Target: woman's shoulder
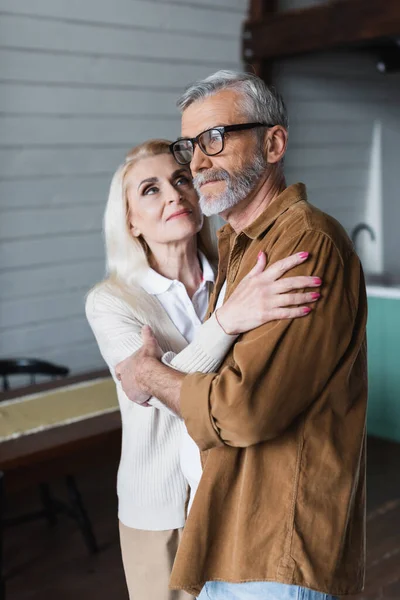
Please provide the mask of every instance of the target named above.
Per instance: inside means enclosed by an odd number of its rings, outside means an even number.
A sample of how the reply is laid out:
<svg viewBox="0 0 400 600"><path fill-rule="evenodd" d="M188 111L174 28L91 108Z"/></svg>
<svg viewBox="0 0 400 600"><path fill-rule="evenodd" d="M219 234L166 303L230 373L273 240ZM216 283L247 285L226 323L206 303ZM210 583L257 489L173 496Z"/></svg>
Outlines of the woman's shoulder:
<svg viewBox="0 0 400 600"><path fill-rule="evenodd" d="M87 294L85 304L88 317L99 313L120 311L132 313L140 309L142 305L146 302L147 293L139 286L132 285L128 286L112 279L108 278L95 285Z"/></svg>

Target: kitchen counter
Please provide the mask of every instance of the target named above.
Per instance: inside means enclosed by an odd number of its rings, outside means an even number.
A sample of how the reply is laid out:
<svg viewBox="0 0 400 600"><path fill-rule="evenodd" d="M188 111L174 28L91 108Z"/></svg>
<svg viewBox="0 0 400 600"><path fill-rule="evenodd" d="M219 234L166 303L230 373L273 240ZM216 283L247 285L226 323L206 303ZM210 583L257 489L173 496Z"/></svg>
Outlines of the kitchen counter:
<svg viewBox="0 0 400 600"><path fill-rule="evenodd" d="M393 299L400 299L400 286L387 286L371 285L367 285L367 296L370 297L384 298Z"/></svg>

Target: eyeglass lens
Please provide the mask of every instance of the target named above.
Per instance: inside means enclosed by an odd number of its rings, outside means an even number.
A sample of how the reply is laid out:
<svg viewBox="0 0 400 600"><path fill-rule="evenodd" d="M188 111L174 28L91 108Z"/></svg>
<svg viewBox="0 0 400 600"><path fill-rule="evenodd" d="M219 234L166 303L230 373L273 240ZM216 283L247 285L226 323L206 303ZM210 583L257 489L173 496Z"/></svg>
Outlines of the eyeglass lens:
<svg viewBox="0 0 400 600"><path fill-rule="evenodd" d="M189 140L178 140L173 146L173 151L176 161L181 164L186 164L190 163L193 157L193 143Z"/></svg>
<svg viewBox="0 0 400 600"><path fill-rule="evenodd" d="M210 155L214 155L222 151L223 143L223 138L221 132L217 129L211 129L206 131L199 136L199 144L201 148L206 154Z"/></svg>
<svg viewBox="0 0 400 600"><path fill-rule="evenodd" d="M204 153L211 156L217 154L222 151L223 145L223 134L217 129L212 129L204 132L198 137L198 142L201 149ZM194 149L192 141L184 139L182 140L178 140L173 146L173 150L176 160L181 164L189 164L193 158Z"/></svg>

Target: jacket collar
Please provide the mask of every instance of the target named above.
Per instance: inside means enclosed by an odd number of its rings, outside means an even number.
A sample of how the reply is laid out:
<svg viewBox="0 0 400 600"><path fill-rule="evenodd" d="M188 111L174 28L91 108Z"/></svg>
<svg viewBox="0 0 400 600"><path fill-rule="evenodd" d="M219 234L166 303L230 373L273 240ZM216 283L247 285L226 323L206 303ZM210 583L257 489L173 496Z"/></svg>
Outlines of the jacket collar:
<svg viewBox="0 0 400 600"><path fill-rule="evenodd" d="M288 187L275 198L257 218L257 219L242 231L249 238L254 240L264 233L277 219L281 215L294 204L300 201L307 201L307 197L306 186L302 183L297 183ZM221 228L217 233L219 238L227 236L231 236L236 233L228 223Z"/></svg>

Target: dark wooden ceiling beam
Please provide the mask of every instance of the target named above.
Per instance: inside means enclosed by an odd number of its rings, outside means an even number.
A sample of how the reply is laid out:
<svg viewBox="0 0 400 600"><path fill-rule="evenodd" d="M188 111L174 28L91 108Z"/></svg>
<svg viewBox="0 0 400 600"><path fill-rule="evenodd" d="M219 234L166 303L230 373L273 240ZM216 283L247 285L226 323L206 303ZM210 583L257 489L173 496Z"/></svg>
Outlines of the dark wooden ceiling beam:
<svg viewBox="0 0 400 600"><path fill-rule="evenodd" d="M337 47L344 47L371 42L382 38L400 36L400 0L333 0L323 5L292 11L265 14L256 18L251 15L244 27L243 42L243 60L253 62L269 60L281 57L326 50Z"/></svg>
<svg viewBox="0 0 400 600"><path fill-rule="evenodd" d="M250 0L249 11L249 22L256 23L268 16L272 15L277 8L277 4L278 0ZM257 75L270 84L271 76L270 63L262 60L253 60L253 52L251 51L244 50L244 60L247 70ZM248 34L244 31L243 38L245 39Z"/></svg>

